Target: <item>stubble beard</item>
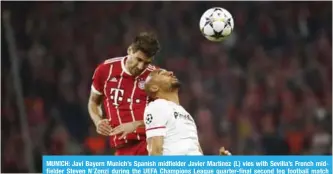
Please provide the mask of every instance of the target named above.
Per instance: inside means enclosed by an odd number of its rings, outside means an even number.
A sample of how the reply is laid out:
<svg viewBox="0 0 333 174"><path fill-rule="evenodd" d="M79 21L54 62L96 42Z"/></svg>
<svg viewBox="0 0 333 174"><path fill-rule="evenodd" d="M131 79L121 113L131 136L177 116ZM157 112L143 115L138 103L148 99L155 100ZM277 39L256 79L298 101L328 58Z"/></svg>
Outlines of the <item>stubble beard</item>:
<svg viewBox="0 0 333 174"><path fill-rule="evenodd" d="M181 83L178 81L176 82L174 82L172 83L170 89L171 87L171 90L179 89L181 87Z"/></svg>

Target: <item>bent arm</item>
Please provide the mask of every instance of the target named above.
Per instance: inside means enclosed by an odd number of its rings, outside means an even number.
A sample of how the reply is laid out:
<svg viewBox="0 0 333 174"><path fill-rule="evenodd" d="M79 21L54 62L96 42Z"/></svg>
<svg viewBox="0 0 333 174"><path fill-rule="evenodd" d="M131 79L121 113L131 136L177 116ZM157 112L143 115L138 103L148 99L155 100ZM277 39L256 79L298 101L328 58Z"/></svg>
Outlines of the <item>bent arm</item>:
<svg viewBox="0 0 333 174"><path fill-rule="evenodd" d="M148 152L150 156L155 156L164 154L163 153L163 149L164 137L162 136L156 136L148 138L148 142L147 140L148 146Z"/></svg>
<svg viewBox="0 0 333 174"><path fill-rule="evenodd" d="M102 121L102 116L99 109L101 105L102 101L102 95L99 95L94 92L91 92L90 95L88 103L88 111L91 118L95 124L96 125L101 119Z"/></svg>
<svg viewBox="0 0 333 174"><path fill-rule="evenodd" d="M144 117L144 121L146 132L146 133L148 148L149 155L161 155L163 154L163 150L164 138L166 135L167 131L166 126L167 126L167 122L171 114L168 109L167 107L166 109L164 103L158 103L154 102L147 106L145 112Z"/></svg>

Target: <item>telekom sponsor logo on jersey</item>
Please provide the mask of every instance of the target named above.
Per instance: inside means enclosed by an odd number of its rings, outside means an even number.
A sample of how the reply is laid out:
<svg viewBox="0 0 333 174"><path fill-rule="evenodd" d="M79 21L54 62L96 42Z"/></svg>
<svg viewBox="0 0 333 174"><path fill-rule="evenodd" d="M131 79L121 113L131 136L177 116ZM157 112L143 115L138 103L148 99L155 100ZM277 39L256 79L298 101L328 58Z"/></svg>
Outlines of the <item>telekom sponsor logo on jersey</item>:
<svg viewBox="0 0 333 174"><path fill-rule="evenodd" d="M111 88L110 92L110 96L112 97L110 97L113 101L113 105L117 106L119 105L118 101L122 101L123 99L124 91L123 89Z"/></svg>
<svg viewBox="0 0 333 174"><path fill-rule="evenodd" d="M119 106L120 103L118 102L122 102L124 100L123 96L124 98L124 91L123 89L111 88L110 93L110 99L114 101L113 102L112 104L115 106ZM130 97L128 98L126 98L126 102L129 103L140 103L140 99L133 99Z"/></svg>

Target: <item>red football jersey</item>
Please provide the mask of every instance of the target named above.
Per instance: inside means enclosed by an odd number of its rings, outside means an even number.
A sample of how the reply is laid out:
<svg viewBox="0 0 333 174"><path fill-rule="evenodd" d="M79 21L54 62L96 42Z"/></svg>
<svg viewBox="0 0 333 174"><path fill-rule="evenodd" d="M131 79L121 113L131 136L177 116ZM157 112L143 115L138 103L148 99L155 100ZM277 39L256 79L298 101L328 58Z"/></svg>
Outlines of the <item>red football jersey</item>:
<svg viewBox="0 0 333 174"><path fill-rule="evenodd" d="M100 95L103 95L103 103L105 111L107 117L110 121L110 125L114 128L122 123L132 122L138 120L143 120L144 110L149 101L149 99L144 90L144 83L150 72L156 69L154 65L150 65L138 76L131 76L129 72L125 69L125 63L128 57L119 57L115 58L109 59L105 61L97 67L93 76L93 81L91 89L94 92ZM119 140L118 137L120 136L112 136L110 140L111 146L114 147L127 142L129 140L145 140L146 137L144 128L138 128L135 132L127 135L125 139Z"/></svg>

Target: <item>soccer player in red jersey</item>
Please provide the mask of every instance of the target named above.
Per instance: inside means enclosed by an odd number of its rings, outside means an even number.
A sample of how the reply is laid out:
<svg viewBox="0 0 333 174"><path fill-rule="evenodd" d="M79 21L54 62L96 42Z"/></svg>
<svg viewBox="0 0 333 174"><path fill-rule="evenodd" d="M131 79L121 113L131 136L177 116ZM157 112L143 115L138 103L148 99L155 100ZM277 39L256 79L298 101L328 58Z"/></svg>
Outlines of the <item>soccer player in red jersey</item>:
<svg viewBox="0 0 333 174"><path fill-rule="evenodd" d="M92 80L91 92L88 105L89 114L95 125L98 133L106 136L110 136L110 143L112 147L116 149L116 155L148 155L145 132L143 120L144 111L149 99L144 90L144 82L150 73L157 68L151 64L154 57L160 48L159 42L153 33L140 33L131 44L128 49L128 55L123 57L113 58L106 60L96 68ZM100 108L103 102L105 114L107 118L103 119ZM114 127L116 130L112 132Z"/></svg>

